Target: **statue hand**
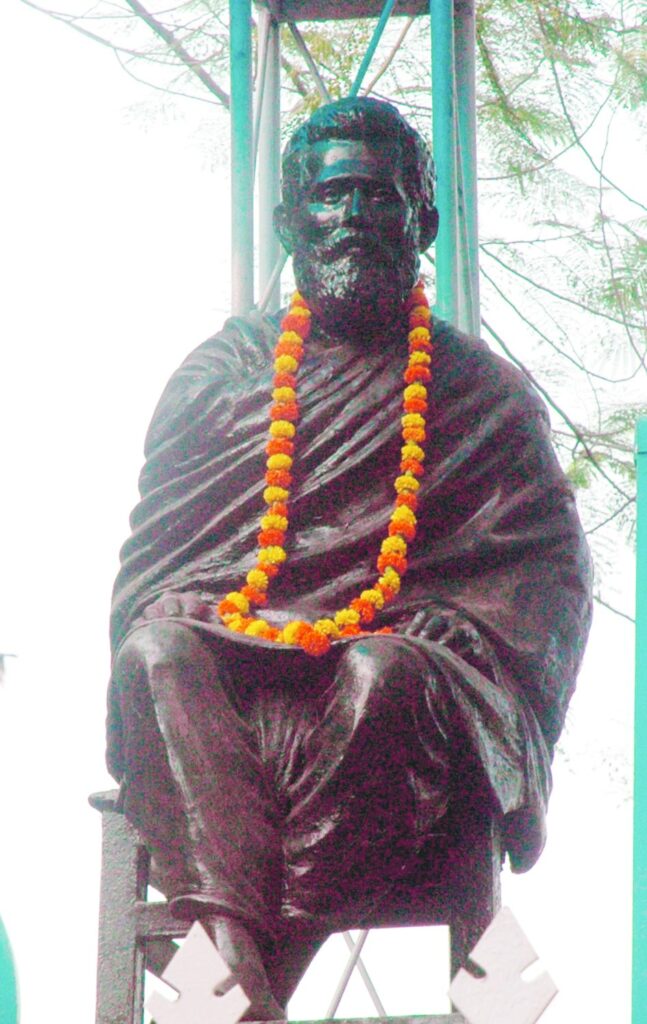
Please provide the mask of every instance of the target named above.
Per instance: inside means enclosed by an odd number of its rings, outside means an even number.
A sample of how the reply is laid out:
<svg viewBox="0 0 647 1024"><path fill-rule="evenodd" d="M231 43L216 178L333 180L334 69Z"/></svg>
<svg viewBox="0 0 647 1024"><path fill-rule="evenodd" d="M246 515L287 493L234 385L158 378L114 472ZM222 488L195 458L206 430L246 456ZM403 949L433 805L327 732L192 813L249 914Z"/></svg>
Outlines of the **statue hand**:
<svg viewBox="0 0 647 1024"><path fill-rule="evenodd" d="M483 640L478 631L472 624L460 611L452 610L431 613L423 608L414 617L406 631L408 635L412 635L439 643L450 648L455 653L464 657L475 656L480 659L484 654Z"/></svg>
<svg viewBox="0 0 647 1024"><path fill-rule="evenodd" d="M168 592L162 595L143 610L141 619L147 621L163 618L176 617L190 618L202 621L212 621L217 617L215 608L205 602L199 594L190 592Z"/></svg>

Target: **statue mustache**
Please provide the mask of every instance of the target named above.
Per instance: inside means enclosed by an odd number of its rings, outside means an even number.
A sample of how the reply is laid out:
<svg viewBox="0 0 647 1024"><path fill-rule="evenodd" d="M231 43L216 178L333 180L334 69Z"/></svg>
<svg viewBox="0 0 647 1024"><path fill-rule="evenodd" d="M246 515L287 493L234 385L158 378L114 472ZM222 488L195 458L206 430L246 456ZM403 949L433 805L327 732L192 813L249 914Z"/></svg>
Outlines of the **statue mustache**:
<svg viewBox="0 0 647 1024"><path fill-rule="evenodd" d="M388 250L374 234L365 230L361 231L340 230L316 246L318 256L328 263L352 253L360 253L364 255L370 255L373 259L377 256L386 257L390 255Z"/></svg>

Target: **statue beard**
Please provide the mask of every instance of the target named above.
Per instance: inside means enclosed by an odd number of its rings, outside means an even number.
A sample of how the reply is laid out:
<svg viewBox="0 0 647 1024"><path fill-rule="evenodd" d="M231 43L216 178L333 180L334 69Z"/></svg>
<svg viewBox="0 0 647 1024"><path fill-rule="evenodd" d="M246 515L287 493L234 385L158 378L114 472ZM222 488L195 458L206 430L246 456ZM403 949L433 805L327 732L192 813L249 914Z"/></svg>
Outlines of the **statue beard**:
<svg viewBox="0 0 647 1024"><path fill-rule="evenodd" d="M395 258L392 251L362 233L345 231L336 233L334 238L319 242L303 242L296 247L293 256L297 287L307 300L318 326L331 335L349 340L356 338L364 343L378 336L383 337L401 324L404 302L417 279L419 264L417 249L410 238Z"/></svg>

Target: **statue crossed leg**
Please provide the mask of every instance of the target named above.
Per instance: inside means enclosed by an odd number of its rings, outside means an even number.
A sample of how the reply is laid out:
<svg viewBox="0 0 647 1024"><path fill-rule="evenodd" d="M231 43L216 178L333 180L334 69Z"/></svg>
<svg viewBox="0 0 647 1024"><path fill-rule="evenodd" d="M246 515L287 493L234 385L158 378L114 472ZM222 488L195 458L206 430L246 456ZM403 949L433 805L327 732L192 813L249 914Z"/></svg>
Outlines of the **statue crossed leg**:
<svg viewBox="0 0 647 1024"><path fill-rule="evenodd" d="M214 938L252 1002L249 1019L283 1018L283 1008L318 945L356 913L359 918L386 899L393 883L409 873L448 805L451 750L461 750L455 735L461 728L460 698L455 700L456 661L465 677L465 663L438 644L426 644L401 636L370 636L344 646L320 661L294 659L276 647L264 654L254 647L254 661L231 660L229 645L180 621L158 620L132 630L118 653L113 674L113 709L123 708L121 763L112 766L124 786L124 810L152 850L158 882L178 916L208 919ZM523 730L514 699L472 670L481 696L481 712L498 745L517 755L516 789L523 791Z"/></svg>

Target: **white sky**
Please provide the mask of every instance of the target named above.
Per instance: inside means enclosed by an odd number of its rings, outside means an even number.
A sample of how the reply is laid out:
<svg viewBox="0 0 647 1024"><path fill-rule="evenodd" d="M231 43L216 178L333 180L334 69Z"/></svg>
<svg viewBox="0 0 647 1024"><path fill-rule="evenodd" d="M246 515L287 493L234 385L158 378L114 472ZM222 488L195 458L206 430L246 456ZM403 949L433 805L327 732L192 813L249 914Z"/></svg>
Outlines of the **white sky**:
<svg viewBox="0 0 647 1024"><path fill-rule="evenodd" d="M165 379L189 350L220 325L228 310L228 176L221 157L215 171L207 168L195 131L206 108L186 108L187 121L142 123L131 110L151 95L126 77L109 53L15 2L4 13L0 58L3 97L2 130L2 341L0 347L0 435L2 442L0 521L0 650L15 651L0 698L0 778L3 831L0 847L0 909L18 960L23 1024L40 1024L45 1018L83 1024L93 1020L100 821L85 803L89 792L113 786L103 764L104 695L108 672L107 620L111 587L136 490L144 431ZM531 874L504 880L504 895L561 991L542 1019L542 1024L603 1023L629 1020L632 636L628 622L598 610L593 637L557 763L548 847ZM375 963L376 982L389 1013L442 1012L447 981L431 940L401 936L385 952L381 935L372 935L365 956ZM325 966L293 1010L293 1017L321 1018L337 980ZM339 1010L344 1016L372 1013L356 984ZM617 601L631 610L630 557L619 551L628 566ZM214 130L214 149L222 150L222 133Z"/></svg>

